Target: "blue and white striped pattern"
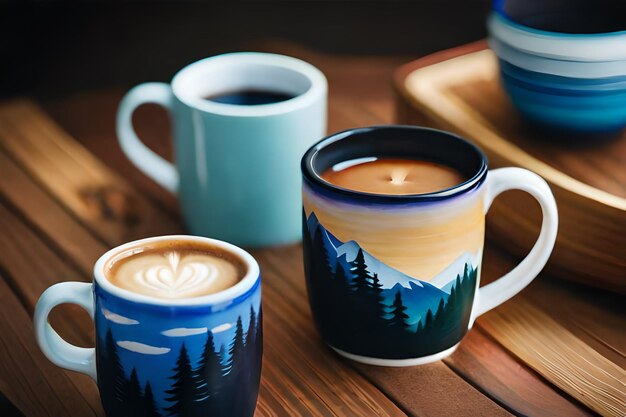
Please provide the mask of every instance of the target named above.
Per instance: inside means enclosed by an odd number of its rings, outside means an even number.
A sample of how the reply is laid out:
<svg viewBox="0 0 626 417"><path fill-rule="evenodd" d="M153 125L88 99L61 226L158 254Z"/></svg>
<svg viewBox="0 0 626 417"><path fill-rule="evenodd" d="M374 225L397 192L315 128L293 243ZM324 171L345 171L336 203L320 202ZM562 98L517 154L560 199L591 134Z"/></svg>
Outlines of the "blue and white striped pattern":
<svg viewBox="0 0 626 417"><path fill-rule="evenodd" d="M579 133L606 133L618 131L626 126L626 31L597 34L567 34L540 30L522 25L512 20L496 6L488 21L489 34L489 44L499 58L502 83L513 103L529 121L561 131Z"/></svg>

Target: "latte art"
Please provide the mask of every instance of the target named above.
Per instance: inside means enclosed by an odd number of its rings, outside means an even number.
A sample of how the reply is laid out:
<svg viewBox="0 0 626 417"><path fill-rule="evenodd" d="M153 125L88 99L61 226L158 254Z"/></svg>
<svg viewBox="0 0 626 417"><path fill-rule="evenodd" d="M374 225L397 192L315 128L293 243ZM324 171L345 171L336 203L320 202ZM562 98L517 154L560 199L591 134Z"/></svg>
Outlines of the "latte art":
<svg viewBox="0 0 626 417"><path fill-rule="evenodd" d="M119 287L140 294L169 299L201 296L221 291L237 283L242 277L240 265L216 253L174 249L167 251L145 251L128 256L114 263L112 273L109 274L109 281Z"/></svg>
<svg viewBox="0 0 626 417"><path fill-rule="evenodd" d="M196 290L200 287L206 287L211 285L218 276L218 270L214 265L197 262L188 262L180 265L180 254L173 252L166 255L169 265L155 265L150 267L146 270L140 270L134 273L134 281L139 286L143 286L157 292L167 292L175 296L176 294Z"/></svg>

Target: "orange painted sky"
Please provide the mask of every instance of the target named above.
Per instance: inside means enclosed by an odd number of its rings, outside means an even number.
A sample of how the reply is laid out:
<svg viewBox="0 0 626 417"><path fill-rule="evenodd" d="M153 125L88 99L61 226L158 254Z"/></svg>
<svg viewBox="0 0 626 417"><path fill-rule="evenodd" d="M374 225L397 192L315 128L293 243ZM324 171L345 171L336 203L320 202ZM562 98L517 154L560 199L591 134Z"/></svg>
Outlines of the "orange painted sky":
<svg viewBox="0 0 626 417"><path fill-rule="evenodd" d="M409 208L371 208L333 201L313 193L305 186L303 201L307 217L313 210L322 225L343 242L354 240L365 250L388 265L416 278L427 281L439 273L460 256L466 252L476 255L482 251L484 240L484 229L485 219L483 205L482 191L470 193L447 202L442 202Z"/></svg>

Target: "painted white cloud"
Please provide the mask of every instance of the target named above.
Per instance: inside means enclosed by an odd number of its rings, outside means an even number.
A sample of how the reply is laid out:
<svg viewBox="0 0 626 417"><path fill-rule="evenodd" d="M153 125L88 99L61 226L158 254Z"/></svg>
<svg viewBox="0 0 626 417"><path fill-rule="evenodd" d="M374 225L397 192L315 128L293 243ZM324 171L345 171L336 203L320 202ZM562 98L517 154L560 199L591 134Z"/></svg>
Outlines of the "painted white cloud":
<svg viewBox="0 0 626 417"><path fill-rule="evenodd" d="M122 316L118 314L114 313L109 310L105 308L102 308L102 312L104 316L107 320L111 321L117 324L128 325L134 325L139 324L139 321Z"/></svg>
<svg viewBox="0 0 626 417"><path fill-rule="evenodd" d="M233 324L231 323L223 323L225 324L221 324L211 329L211 332L214 333L218 333L223 332L233 327Z"/></svg>
<svg viewBox="0 0 626 417"><path fill-rule="evenodd" d="M131 341L118 341L117 345L127 350L139 353L151 355L160 355L168 353L171 349L170 348L158 347L152 346L137 342Z"/></svg>
<svg viewBox="0 0 626 417"><path fill-rule="evenodd" d="M166 330L161 332L161 334L170 337L182 337L201 334L206 333L209 329L206 327L202 327L200 328L177 328Z"/></svg>

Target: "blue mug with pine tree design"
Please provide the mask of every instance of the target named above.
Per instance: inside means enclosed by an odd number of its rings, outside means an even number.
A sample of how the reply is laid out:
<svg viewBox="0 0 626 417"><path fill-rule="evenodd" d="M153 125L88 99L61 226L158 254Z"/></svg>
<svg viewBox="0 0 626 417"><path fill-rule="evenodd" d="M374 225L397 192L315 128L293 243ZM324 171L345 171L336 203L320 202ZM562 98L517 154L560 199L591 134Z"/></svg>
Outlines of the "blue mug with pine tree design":
<svg viewBox="0 0 626 417"><path fill-rule="evenodd" d="M236 246L212 239L190 236L163 236L127 243L106 253L95 263L93 283L63 282L48 288L39 298L34 315L35 332L40 348L51 361L60 367L87 374L97 382L103 407L108 417L221 416L248 417L253 415L259 391L263 343L260 274L258 265L252 256ZM239 259L246 270L237 283L221 291L196 297L164 299L134 292L114 285L105 275L105 270L116 256L157 244L180 241L207 244ZM77 304L89 312L95 322L96 348L83 348L72 345L62 339L48 323L47 318L53 307L65 303ZM166 279L165 275L158 273L159 278Z"/></svg>
<svg viewBox="0 0 626 417"><path fill-rule="evenodd" d="M301 162L303 178L303 253L308 295L314 319L324 341L340 354L354 360L369 364L388 366L408 366L432 362L450 355L456 348L477 317L515 295L533 280L547 262L557 236L558 216L554 198L546 182L534 173L518 168L505 168L489 171L486 158L480 149L456 135L438 130L412 126L377 126L344 131L327 137L308 150ZM494 282L479 289L486 213L494 198L510 188L529 192L539 203L543 213L541 233L535 245L526 258L510 272ZM421 161L446 167L458 172L463 180L450 187L420 194L399 194L358 191L332 183L325 174L330 170L337 172L362 164L385 159Z"/></svg>

